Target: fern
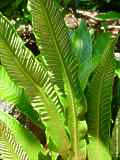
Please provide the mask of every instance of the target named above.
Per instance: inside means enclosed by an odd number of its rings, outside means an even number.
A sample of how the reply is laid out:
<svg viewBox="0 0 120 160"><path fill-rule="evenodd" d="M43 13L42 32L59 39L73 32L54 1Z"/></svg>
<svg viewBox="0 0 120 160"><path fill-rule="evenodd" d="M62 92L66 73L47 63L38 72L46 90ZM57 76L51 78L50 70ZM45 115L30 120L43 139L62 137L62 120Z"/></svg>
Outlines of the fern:
<svg viewBox="0 0 120 160"><path fill-rule="evenodd" d="M14 137L10 131L9 128L6 127L4 123L1 122L0 125L1 130L0 139L0 153L2 154L1 158L5 159L18 160L24 160L22 159L28 160L28 156L25 154L20 145L19 145L15 142Z"/></svg>
<svg viewBox="0 0 120 160"><path fill-rule="evenodd" d="M29 4L31 8L32 18L34 33L37 39L38 46L41 50L41 54L35 57L28 48L26 48L23 42L16 32L14 28L8 20L0 12L0 59L2 66L0 66L0 99L16 105L27 117L31 118L31 121L38 124L40 119L44 124L46 130L47 142L47 151L44 150L34 136L24 128L13 118L5 113L0 111L0 157L7 159L29 159L33 160L42 159L57 159L58 153L65 160L92 160L100 159L101 160L111 160L111 155L109 154L110 134L111 105L112 93L112 82L114 74L114 66L112 53L115 42L108 33L103 33L94 42L92 49L92 41L84 23L82 22L77 34L80 33L81 37L77 37L78 42L83 43L83 47L82 45L78 47L74 42L76 38L76 33L73 34L72 45L71 44L66 26L60 12L56 6L53 0L29 0ZM90 44L90 50L85 50Z"/></svg>
<svg viewBox="0 0 120 160"><path fill-rule="evenodd" d="M64 90L64 85L64 83L71 83L69 84L72 85L75 89L76 93L79 93L79 90L76 88L78 83L77 82L77 75L76 77L78 65L76 58L72 55L70 42L69 40L68 31L66 27L63 19L60 12L59 11L56 7L54 2L51 0L46 1L36 0L34 1L30 0L31 12L32 12L33 20L33 26L36 36L38 40L38 45L41 46L41 52L43 57L44 55L47 61L48 65L48 66L53 73L54 79L57 84L62 91ZM65 81L64 82L63 84L63 79Z"/></svg>
<svg viewBox="0 0 120 160"><path fill-rule="evenodd" d="M53 81L57 84L61 91L67 95L67 97L66 102L67 106L65 106L67 123L71 133L71 141L73 156L74 158L78 158L80 154L79 151L78 133L77 114L77 109L81 107L80 104L80 100L82 95L80 87L78 81L78 63L77 59L73 54L72 52L68 34L68 31L66 27L60 12L56 7L54 2L51 0L46 1L44 0L30 0L31 11L33 16L33 26L36 37L38 41L38 45L41 46L41 50L42 56L44 56L48 65L48 69L52 72L53 76ZM41 59L41 56L38 58Z"/></svg>
<svg viewBox="0 0 120 160"><path fill-rule="evenodd" d="M35 122L37 122L39 119L39 115L32 107L29 103L31 103L28 101L30 101L26 95L23 89L23 88L18 87L10 78L7 73L3 66L0 66L0 100L8 102L10 104L14 105L24 114L25 114L31 119Z"/></svg>
<svg viewBox="0 0 120 160"><path fill-rule="evenodd" d="M42 120L42 121L46 123L48 132L54 143L59 153L63 155L65 154L68 149L68 141L64 126L63 120L60 116L59 112L60 112L62 107L55 90L50 80L49 74L48 73L40 63L34 56L24 45L24 44L17 34L16 32L8 20L0 14L0 26L1 30L0 35L0 52L1 62L7 70L7 71L13 80L21 85L23 85L27 94L32 98L36 98L34 100L34 106L35 108L38 112ZM61 142L61 139L63 139L63 142ZM6 31L6 34L3 33ZM13 62L14 60L14 64L13 66ZM52 128L51 130L51 126L53 126Z"/></svg>
<svg viewBox="0 0 120 160"><path fill-rule="evenodd" d="M5 159L6 160L30 160L28 159L34 160L38 159L39 152L42 151L40 152L44 151L42 148L42 147L38 141L29 131L24 128L13 118L5 113L1 111L0 112L0 150L1 158ZM32 153L31 151L32 148Z"/></svg>
<svg viewBox="0 0 120 160"><path fill-rule="evenodd" d="M111 41L111 45L109 45L109 47L106 47L106 51L103 55L101 59L101 63L100 64L96 69L93 75L91 82L89 86L88 93L88 99L87 97L88 103L88 110L86 118L87 118L88 128L88 132L91 136L96 138L96 141L98 141L100 140L109 150L110 138L110 137L111 111L112 92L112 84L114 73L114 66L112 52L112 48L114 47L111 47L114 43L112 39ZM102 159L102 149L100 152L99 146L99 142L98 143L96 142L96 148L96 152L94 152L96 159L99 155L99 159Z"/></svg>

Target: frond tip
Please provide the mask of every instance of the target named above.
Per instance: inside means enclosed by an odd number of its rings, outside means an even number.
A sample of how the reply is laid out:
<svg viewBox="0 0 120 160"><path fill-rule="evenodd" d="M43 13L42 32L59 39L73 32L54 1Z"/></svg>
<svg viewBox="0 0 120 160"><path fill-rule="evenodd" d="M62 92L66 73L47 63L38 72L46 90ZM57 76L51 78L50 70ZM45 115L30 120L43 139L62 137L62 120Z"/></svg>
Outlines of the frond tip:
<svg viewBox="0 0 120 160"><path fill-rule="evenodd" d="M30 4L33 22L33 26L36 37L38 41L38 45L42 47L41 49L41 53L45 58L48 65L49 70L54 74L53 79L54 81L58 86L63 93L66 85L68 85L69 82L74 91L75 89L75 94L78 95L80 94L78 88L79 88L77 76L78 72L78 62L76 58L72 53L71 45L68 33L68 30L66 26L63 18L59 10L56 6L54 2L54 0L30 0ZM69 88L68 90L66 89L68 93L67 94L69 93ZM37 58L41 58L41 54L40 56Z"/></svg>

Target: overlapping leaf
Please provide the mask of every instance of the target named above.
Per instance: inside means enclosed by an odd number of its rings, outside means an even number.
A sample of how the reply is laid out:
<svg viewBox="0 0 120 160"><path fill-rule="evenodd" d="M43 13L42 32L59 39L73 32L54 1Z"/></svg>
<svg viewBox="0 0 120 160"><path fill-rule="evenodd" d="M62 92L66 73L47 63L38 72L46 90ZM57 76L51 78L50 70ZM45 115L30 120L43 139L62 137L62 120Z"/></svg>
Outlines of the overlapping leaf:
<svg viewBox="0 0 120 160"><path fill-rule="evenodd" d="M78 76L79 78L80 84L83 90L85 89L87 82L88 79L92 70L93 70L92 55L92 40L90 36L89 32L86 25L84 21L81 21L79 28L74 31L72 35L72 48L76 57L79 59L79 72Z"/></svg>
<svg viewBox="0 0 120 160"><path fill-rule="evenodd" d="M10 78L7 73L3 66L0 66L0 100L5 101L11 104L16 105L21 112L23 112L23 114L25 114L34 121L37 122L38 118L39 120L39 115L32 107L29 103L30 103L28 98L25 94L23 88L21 88L16 85L15 84Z"/></svg>
<svg viewBox="0 0 120 160"><path fill-rule="evenodd" d="M113 55L112 55L114 43L112 39L111 41L111 45L107 46L106 47L106 51L102 56L100 64L96 69L93 75L91 82L89 86L88 93L88 110L87 114L88 132L97 139L100 139L109 149L110 131L110 127L111 121L110 123L111 115L111 109L112 91L112 83L114 74Z"/></svg>
<svg viewBox="0 0 120 160"><path fill-rule="evenodd" d="M60 116L59 112L61 111L62 107L59 100L57 95L51 82L50 77L48 73L40 63L29 50L25 47L23 42L19 37L14 29L8 20L0 14L0 29L1 27L0 34L0 56L2 65L4 65L12 79L13 79L17 82L24 87L28 95L32 97L36 97L36 99L34 99L35 108L38 112L40 115L42 120L46 122L47 126L47 129L53 141L54 142L59 153L64 154L68 148L68 145L67 136L65 132L63 121ZM62 139L63 141L60 140Z"/></svg>
<svg viewBox="0 0 120 160"><path fill-rule="evenodd" d="M87 147L88 151L88 160L97 160L95 159L100 160L112 160L112 159L111 155L109 151L99 138L94 137L90 136L89 137L89 143Z"/></svg>
<svg viewBox="0 0 120 160"><path fill-rule="evenodd" d="M33 26L38 42L39 47L41 47L41 52L42 56L44 56L48 65L49 70L52 71L53 75L54 83L55 81L61 91L65 92L67 96L67 119L68 125L70 129L71 133L72 144L73 156L77 159L79 155L78 138L78 132L76 114L76 110L79 105L79 103L81 96L80 88L78 80L78 63L77 58L73 55L71 51L71 47L68 34L68 31L66 27L62 16L58 8L56 8L55 3L51 0L30 0L31 12L32 12L33 20ZM76 98L77 96L78 100Z"/></svg>
<svg viewBox="0 0 120 160"><path fill-rule="evenodd" d="M26 129L21 126L14 118L1 111L0 112L0 150L1 158L5 159L6 160L34 160L38 159L38 156L40 152L44 152L44 151L38 140ZM32 153L31 151L32 149Z"/></svg>
<svg viewBox="0 0 120 160"><path fill-rule="evenodd" d="M55 81L62 91L64 90L64 83L68 83L69 80L69 82L75 90L76 93L79 93L77 80L78 63L75 57L72 55L70 42L69 40L68 31L66 27L62 16L59 10L55 5L55 3L51 0L46 1L44 0L34 0L36 1L30 0L31 11L33 16L33 26L36 36L38 40L38 44L41 48L42 57L43 56L45 56L46 60L47 60L48 66L53 73L54 79ZM65 80L63 84L63 79Z"/></svg>

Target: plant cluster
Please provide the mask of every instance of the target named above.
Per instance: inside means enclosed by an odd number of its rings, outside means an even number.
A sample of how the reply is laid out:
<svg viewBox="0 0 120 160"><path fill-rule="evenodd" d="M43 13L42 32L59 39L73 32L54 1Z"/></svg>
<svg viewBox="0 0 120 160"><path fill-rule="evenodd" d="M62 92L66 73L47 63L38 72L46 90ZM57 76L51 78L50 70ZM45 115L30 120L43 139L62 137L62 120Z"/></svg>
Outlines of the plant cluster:
<svg viewBox="0 0 120 160"><path fill-rule="evenodd" d="M100 33L96 36L91 36L84 21L81 21L80 25L75 31L70 34L64 22L61 12L57 7L53 0L29 0L29 6L31 10L33 30L37 41L37 45L40 50L40 54L36 56L27 48L22 40L17 33L14 27L7 18L0 12L0 59L1 63L0 68L0 100L10 105L14 105L39 128L42 128L45 132L46 140L46 144L42 145L37 137L30 132L25 126L21 124L12 116L0 110L0 158L7 160L69 160L111 160L112 158L111 153L117 155L118 149L113 151L112 147L116 145L115 141L116 137L114 133L118 128L116 123L112 129L113 133L111 137L111 113L112 91L113 82L115 71L119 74L119 70L115 70L115 60L113 56L113 52L117 39L107 32ZM118 113L117 117L120 117Z"/></svg>

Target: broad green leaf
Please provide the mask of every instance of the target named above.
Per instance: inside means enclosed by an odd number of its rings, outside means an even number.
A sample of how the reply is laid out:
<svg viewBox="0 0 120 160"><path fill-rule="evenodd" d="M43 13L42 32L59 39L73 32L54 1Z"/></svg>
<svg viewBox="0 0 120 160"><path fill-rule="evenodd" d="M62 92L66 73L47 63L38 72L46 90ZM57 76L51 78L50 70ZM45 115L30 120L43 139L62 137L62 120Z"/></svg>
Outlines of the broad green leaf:
<svg viewBox="0 0 120 160"><path fill-rule="evenodd" d="M52 140L54 142L58 152L63 155L67 153L68 147L68 141L67 136L65 131L63 119L61 118L60 113L62 109L62 107L56 92L52 83L51 82L49 74L41 64L29 50L25 47L23 42L8 20L1 14L0 15L0 29L1 27L0 34L0 56L2 65L5 67L8 73L13 80L17 82L24 87L27 94L32 98L34 97L34 101L32 104L34 105L34 109L38 112L42 120L42 121L46 123L47 129Z"/></svg>
<svg viewBox="0 0 120 160"><path fill-rule="evenodd" d="M88 129L88 133L93 136L97 139L99 139L108 147L109 147L110 135L111 114L111 110L112 92L112 83L114 75L114 70L113 55L112 55L114 44L115 43L113 39L109 47L107 47L103 55L102 56L100 64L98 66L93 74L90 84L88 88L87 99L88 105L88 109L86 117L87 119Z"/></svg>
<svg viewBox="0 0 120 160"><path fill-rule="evenodd" d="M107 150L106 146L101 142L99 138L97 138L90 136L89 139L89 144L87 145L88 159L89 160L112 160L111 153L110 155L109 150Z"/></svg>
<svg viewBox="0 0 120 160"><path fill-rule="evenodd" d="M24 92L24 89L15 85L15 83L11 80L3 66L0 66L0 100L2 100L8 102L8 103L16 105L16 108L17 106L19 110L35 122L37 122L39 117L39 115L30 105L29 99L27 97Z"/></svg>
<svg viewBox="0 0 120 160"><path fill-rule="evenodd" d="M96 67L100 62L101 56L105 53L107 48L109 47L110 49L110 44L112 40L111 38L111 34L109 33L104 33L98 34L92 46L92 41L88 30L86 25L84 21L81 21L79 28L77 30L73 32L72 37L72 46L74 54L76 55L79 60L79 78L80 84L83 90L85 89L88 79L90 75L94 70Z"/></svg>
<svg viewBox="0 0 120 160"><path fill-rule="evenodd" d="M79 76L78 74L79 78L80 84L83 90L85 89L87 82L88 79L90 74L93 69L92 58L92 41L88 30L86 25L84 21L81 21L79 28L74 31L72 35L72 46L74 54L76 55L79 60Z"/></svg>
<svg viewBox="0 0 120 160"><path fill-rule="evenodd" d="M119 109L116 117L114 127L112 132L111 147L111 152L114 159L119 159L120 153L120 141L119 143L120 137L120 109Z"/></svg>
<svg viewBox="0 0 120 160"><path fill-rule="evenodd" d="M102 20L116 20L120 19L120 13L119 12L109 11L111 12L102 13L97 15L96 17Z"/></svg>
<svg viewBox="0 0 120 160"><path fill-rule="evenodd" d="M95 42L94 40L93 50L93 54L92 52L93 58L93 62L92 62L94 66L94 68L100 63L102 55L103 55L107 52L106 51L111 49L111 44L112 40L111 36L112 37L111 33L107 32L103 32L101 33L96 36Z"/></svg>
<svg viewBox="0 0 120 160"><path fill-rule="evenodd" d="M39 47L41 47L41 55L44 56L47 62L49 70L53 73L53 79L56 84L57 84L61 91L66 91L67 99L67 117L67 121L71 134L72 148L73 156L77 159L79 155L78 138L78 132L76 116L76 110L79 105L79 103L81 96L80 88L78 80L78 63L77 59L73 54L71 50L71 47L68 34L68 31L65 25L63 17L62 17L58 8L57 9L53 0L30 0L31 11L33 16L33 24L34 32L35 32Z"/></svg>
<svg viewBox="0 0 120 160"><path fill-rule="evenodd" d="M0 112L0 154L2 154L2 158L6 160L30 160L37 160L40 152L44 152L44 151L38 140L26 129L14 118L7 114L1 111Z"/></svg>

